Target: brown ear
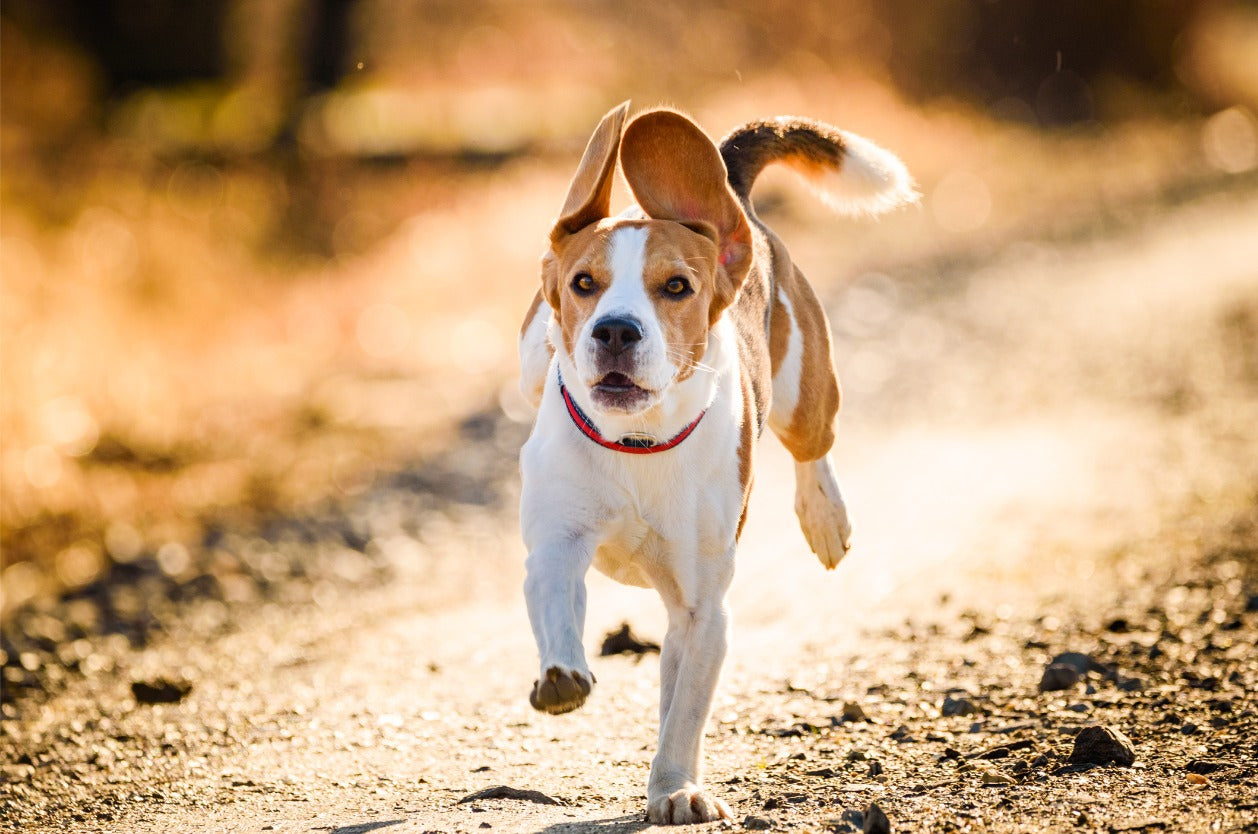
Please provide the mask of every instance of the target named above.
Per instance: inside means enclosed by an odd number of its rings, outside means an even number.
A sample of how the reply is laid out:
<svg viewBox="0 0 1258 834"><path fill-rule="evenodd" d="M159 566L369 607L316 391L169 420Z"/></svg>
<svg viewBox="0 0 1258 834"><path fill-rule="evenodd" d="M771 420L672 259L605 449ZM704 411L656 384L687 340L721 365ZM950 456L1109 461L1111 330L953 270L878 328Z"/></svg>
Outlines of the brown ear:
<svg viewBox="0 0 1258 834"><path fill-rule="evenodd" d="M678 222L712 239L719 249L717 288L711 316L713 320L734 299L751 263L751 240L749 224L740 204L728 185L726 168L716 147L697 125L680 113L668 110L655 110L638 115L625 129L620 148L621 166L634 197L651 218Z"/></svg>
<svg viewBox="0 0 1258 834"><path fill-rule="evenodd" d="M553 310L559 313L561 300L559 286L559 266L558 259L552 250L548 248L541 258L541 294Z"/></svg>
<svg viewBox="0 0 1258 834"><path fill-rule="evenodd" d="M600 122L589 141L577 171L572 180L566 200L551 234L552 243L608 216L613 178L618 149L630 102L625 101L607 113Z"/></svg>

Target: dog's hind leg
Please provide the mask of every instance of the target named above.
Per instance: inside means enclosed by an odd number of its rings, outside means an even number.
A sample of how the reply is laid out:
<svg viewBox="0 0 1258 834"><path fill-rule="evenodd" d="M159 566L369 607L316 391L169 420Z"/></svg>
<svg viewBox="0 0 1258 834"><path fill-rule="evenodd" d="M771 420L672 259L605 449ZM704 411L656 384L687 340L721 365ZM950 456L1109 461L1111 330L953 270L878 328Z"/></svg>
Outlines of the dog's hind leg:
<svg viewBox="0 0 1258 834"><path fill-rule="evenodd" d="M826 570L835 568L850 549L851 525L834 468L828 455L814 461L796 463L796 495L795 508L802 530L809 545Z"/></svg>
<svg viewBox="0 0 1258 834"><path fill-rule="evenodd" d="M834 441L834 427L840 403L840 388L831 356L830 328L822 306L801 272L792 267L777 278L771 315L770 348L773 376L773 401L768 423L796 461L796 511L803 533L823 567L834 569L850 547L851 525L835 471L828 455Z"/></svg>

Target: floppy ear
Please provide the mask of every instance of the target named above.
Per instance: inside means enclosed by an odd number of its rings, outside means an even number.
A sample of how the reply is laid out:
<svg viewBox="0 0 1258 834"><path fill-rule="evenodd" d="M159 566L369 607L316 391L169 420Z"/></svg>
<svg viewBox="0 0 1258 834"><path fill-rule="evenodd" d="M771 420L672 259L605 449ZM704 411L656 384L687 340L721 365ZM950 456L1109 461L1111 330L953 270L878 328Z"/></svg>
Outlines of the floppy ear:
<svg viewBox="0 0 1258 834"><path fill-rule="evenodd" d="M551 307L558 312L560 303L558 264L553 248L570 235L608 216L613 178L619 144L630 102L625 101L607 113L602 119L589 140L578 168L571 182L565 202L550 234L551 248L542 257L542 292Z"/></svg>
<svg viewBox="0 0 1258 834"><path fill-rule="evenodd" d="M621 165L633 195L647 215L655 219L676 221L713 240L719 251L715 295L709 316L713 322L733 300L747 273L752 256L750 228L743 209L728 185L726 168L716 147L697 125L680 113L668 110L657 110L638 115L625 130L620 149Z"/></svg>
<svg viewBox="0 0 1258 834"><path fill-rule="evenodd" d="M566 200L551 234L552 243L608 216L613 177L619 144L630 102L625 101L605 115L590 138L577 171L572 180Z"/></svg>

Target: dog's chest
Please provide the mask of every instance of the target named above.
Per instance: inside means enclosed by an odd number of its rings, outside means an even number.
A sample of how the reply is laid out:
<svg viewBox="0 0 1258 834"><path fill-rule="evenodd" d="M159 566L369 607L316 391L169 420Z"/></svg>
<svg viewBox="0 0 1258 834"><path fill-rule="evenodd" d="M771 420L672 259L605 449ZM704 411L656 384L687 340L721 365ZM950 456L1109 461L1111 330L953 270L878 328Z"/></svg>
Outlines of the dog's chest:
<svg viewBox="0 0 1258 834"><path fill-rule="evenodd" d="M677 500L679 481L683 473L671 451L669 460L659 460L655 455L638 458L599 456L603 471L600 478L603 497L601 515L595 534L593 567L618 582L645 587L653 585L651 579L666 571L671 554L669 544L676 539L681 520Z"/></svg>

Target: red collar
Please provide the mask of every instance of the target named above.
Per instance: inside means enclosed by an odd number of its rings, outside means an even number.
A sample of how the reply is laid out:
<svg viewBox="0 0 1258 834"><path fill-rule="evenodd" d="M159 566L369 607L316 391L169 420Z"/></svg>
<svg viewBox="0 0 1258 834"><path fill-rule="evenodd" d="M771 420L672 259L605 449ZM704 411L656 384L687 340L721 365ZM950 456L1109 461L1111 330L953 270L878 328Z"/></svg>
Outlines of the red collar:
<svg viewBox="0 0 1258 834"><path fill-rule="evenodd" d="M611 441L602 436L594 425L577 405L564 385L560 376L559 381L560 390L570 416L577 428L587 437L602 447L615 451L630 454L652 454L666 451L678 445L692 433L706 413L706 409L676 435L666 442L658 443L642 438L624 438L620 441Z"/></svg>

